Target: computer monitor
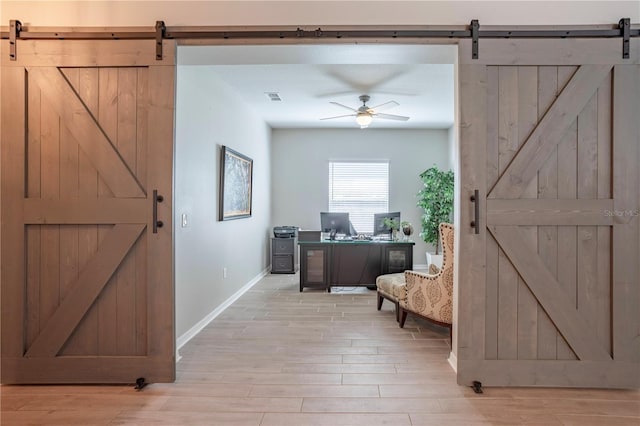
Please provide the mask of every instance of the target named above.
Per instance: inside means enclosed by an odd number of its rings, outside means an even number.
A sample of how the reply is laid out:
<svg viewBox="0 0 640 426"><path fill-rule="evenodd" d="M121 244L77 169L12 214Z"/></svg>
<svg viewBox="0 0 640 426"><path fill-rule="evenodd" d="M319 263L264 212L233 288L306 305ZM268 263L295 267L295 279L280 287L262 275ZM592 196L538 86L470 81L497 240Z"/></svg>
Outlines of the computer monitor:
<svg viewBox="0 0 640 426"><path fill-rule="evenodd" d="M374 213L374 229L373 236L384 234L391 234L391 229L384 224L384 219L388 218L391 219L396 219L397 222L400 223L400 212L388 212L384 213Z"/></svg>
<svg viewBox="0 0 640 426"><path fill-rule="evenodd" d="M349 213L337 212L320 212L321 226L321 230L324 232L333 232L339 234L351 235L351 227L349 219Z"/></svg>

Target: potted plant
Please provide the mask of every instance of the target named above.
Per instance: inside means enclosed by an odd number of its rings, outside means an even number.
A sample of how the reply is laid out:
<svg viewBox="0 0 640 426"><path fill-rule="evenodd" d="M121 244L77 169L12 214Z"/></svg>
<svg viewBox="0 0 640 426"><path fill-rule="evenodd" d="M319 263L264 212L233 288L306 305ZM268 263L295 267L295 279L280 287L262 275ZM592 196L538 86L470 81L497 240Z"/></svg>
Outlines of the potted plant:
<svg viewBox="0 0 640 426"><path fill-rule="evenodd" d="M384 225L388 228L389 228L393 240L397 240L397 233L400 228L401 224L400 223L397 219L393 218L384 218L383 221Z"/></svg>
<svg viewBox="0 0 640 426"><path fill-rule="evenodd" d="M439 236L438 228L440 223L445 222L450 222L453 209L454 185L454 175L453 171L442 171L434 166L419 174L424 186L417 194L418 199L417 206L422 208L424 213L421 218L422 232L418 235L427 243L435 246L435 254L427 253L427 264L431 263L441 266L442 262L442 256L439 252Z"/></svg>
<svg viewBox="0 0 640 426"><path fill-rule="evenodd" d="M404 235L404 240L409 240L409 238L413 233L414 229L410 222L406 221L402 221L400 225L401 230Z"/></svg>

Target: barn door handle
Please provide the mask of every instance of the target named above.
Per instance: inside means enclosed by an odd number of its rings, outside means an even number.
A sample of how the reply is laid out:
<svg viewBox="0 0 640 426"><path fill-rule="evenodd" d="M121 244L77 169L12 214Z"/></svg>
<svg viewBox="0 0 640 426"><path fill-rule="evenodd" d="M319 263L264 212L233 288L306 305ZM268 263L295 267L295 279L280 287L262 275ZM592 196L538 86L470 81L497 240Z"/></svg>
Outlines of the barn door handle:
<svg viewBox="0 0 640 426"><path fill-rule="evenodd" d="M164 199L162 195L158 195L158 190L153 190L153 233L158 233L157 229L163 227L163 222L158 220L158 210L157 212L158 203L163 202Z"/></svg>
<svg viewBox="0 0 640 426"><path fill-rule="evenodd" d="M480 232L479 225L480 227L479 220L479 216L480 212L479 205L479 190L475 189L477 190L474 190L474 195L470 196L470 201L474 203L474 219L470 224L471 227L475 228L475 234L479 234Z"/></svg>

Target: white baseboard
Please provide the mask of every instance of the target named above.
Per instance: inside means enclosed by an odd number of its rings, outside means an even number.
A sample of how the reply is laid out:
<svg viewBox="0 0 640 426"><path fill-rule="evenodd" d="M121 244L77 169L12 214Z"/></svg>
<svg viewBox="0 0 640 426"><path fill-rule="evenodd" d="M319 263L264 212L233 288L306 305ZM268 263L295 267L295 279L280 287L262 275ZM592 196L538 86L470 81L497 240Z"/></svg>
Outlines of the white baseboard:
<svg viewBox="0 0 640 426"><path fill-rule="evenodd" d="M449 356L448 361L453 370L457 373L457 358L456 354L452 351L451 351Z"/></svg>
<svg viewBox="0 0 640 426"><path fill-rule="evenodd" d="M194 337L227 308L269 273L271 267L267 267L230 297L217 307L204 318L176 340L176 364L182 358L179 354L179 350L189 341Z"/></svg>
<svg viewBox="0 0 640 426"><path fill-rule="evenodd" d="M413 270L428 270L428 265L426 264L414 264L413 266Z"/></svg>

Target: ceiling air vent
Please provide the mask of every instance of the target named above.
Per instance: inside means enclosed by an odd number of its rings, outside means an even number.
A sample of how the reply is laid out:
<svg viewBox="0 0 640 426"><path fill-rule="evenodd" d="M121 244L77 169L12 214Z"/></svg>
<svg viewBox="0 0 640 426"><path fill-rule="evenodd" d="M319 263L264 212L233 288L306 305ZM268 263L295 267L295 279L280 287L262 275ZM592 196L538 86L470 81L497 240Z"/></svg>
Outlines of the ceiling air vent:
<svg viewBox="0 0 640 426"><path fill-rule="evenodd" d="M281 97L280 96L277 92L266 92L265 95L272 101L282 101Z"/></svg>

